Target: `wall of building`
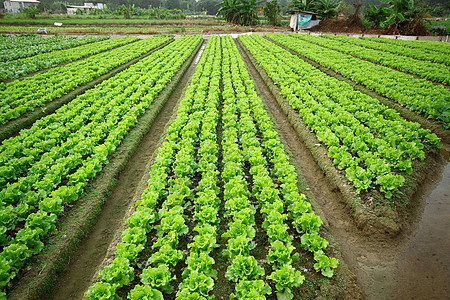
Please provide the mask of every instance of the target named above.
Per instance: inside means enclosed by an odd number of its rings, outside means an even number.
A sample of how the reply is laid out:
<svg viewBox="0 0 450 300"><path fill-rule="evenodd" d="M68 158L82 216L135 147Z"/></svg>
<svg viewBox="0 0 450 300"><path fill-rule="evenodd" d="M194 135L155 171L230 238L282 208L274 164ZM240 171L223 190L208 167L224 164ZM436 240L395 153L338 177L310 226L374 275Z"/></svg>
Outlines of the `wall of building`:
<svg viewBox="0 0 450 300"><path fill-rule="evenodd" d="M5 11L6 13L15 14L19 13L29 6L37 5L37 3L22 2L18 2L4 1L4 5Z"/></svg>

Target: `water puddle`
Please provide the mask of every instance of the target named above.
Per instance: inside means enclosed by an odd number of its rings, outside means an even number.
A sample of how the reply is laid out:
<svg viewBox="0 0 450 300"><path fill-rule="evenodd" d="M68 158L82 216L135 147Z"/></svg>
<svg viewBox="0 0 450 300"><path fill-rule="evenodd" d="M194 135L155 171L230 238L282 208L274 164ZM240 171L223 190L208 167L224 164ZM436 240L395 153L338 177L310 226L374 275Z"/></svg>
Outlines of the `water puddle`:
<svg viewBox="0 0 450 300"><path fill-rule="evenodd" d="M416 234L411 240L409 247L398 257L395 268L397 285L392 292L394 299L449 299L450 293L449 289L450 283L450 181L450 163L447 164L442 174L442 178L436 187L426 199L426 205ZM448 163L449 157L448 153L443 153Z"/></svg>

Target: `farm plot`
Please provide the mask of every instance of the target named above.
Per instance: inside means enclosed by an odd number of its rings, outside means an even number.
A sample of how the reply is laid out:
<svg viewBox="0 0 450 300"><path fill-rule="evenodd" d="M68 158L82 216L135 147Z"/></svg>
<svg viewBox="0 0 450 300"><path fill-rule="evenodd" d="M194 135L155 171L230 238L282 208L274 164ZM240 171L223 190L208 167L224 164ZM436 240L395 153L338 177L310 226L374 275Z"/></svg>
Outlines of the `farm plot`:
<svg viewBox="0 0 450 300"><path fill-rule="evenodd" d="M315 37L298 35L298 38L277 34L268 34L267 37L312 60L343 75L344 76L362 85L403 105L409 109L420 113L426 116L438 120L446 129L450 125L450 121L445 104L450 95L450 91L442 85L435 85L431 82L427 80L415 77L411 75L353 57L353 56L319 46L312 42ZM311 38L311 43L305 40Z"/></svg>
<svg viewBox="0 0 450 300"><path fill-rule="evenodd" d="M53 52L51 51L66 49L74 47L107 39L110 37L104 36L95 37L91 36L80 37L82 38L64 36L53 36L48 38L44 38L38 35L26 34L12 35L0 34L0 62L9 61L32 56L42 53Z"/></svg>
<svg viewBox="0 0 450 300"><path fill-rule="evenodd" d="M89 82L105 74L114 68L146 53L170 40L172 36L156 36L139 41L132 44L123 46L106 53L102 53L62 66L51 69L44 73L35 75L1 85L0 94L0 124L4 124L11 120L15 119L30 111L49 102L59 98L81 85ZM136 39L131 37L126 38L130 41Z"/></svg>
<svg viewBox="0 0 450 300"><path fill-rule="evenodd" d="M442 43L434 41L409 41L397 39L382 38L364 37L362 39L384 43L390 45L394 45L406 47L412 49L416 49L424 51L429 51L447 54L450 54L450 46L446 43Z"/></svg>
<svg viewBox="0 0 450 300"><path fill-rule="evenodd" d="M97 54L138 40L137 38L129 37L124 38L115 38L88 44L64 50L55 51L48 53L39 54L34 56L21 59L4 62L0 62L0 80L16 78L35 72L57 66L57 65L77 60L88 56Z"/></svg>
<svg viewBox="0 0 450 300"><path fill-rule="evenodd" d="M256 36L243 36L239 38L277 86L291 107L297 112L298 116L326 147L328 155L336 166L352 184L358 193L376 190L383 194L381 202L395 206L395 199L404 183L406 177L412 174L415 162L425 159L426 146L441 147L439 138L428 130L422 129L418 123L409 122L400 117L395 111L380 104L377 100L355 90L347 84L325 74L316 69L296 56L267 40Z"/></svg>
<svg viewBox="0 0 450 300"><path fill-rule="evenodd" d="M4 141L0 147L1 190L0 195L2 211L0 216L1 224L0 282L3 295L13 288L9 283L27 262L28 258L41 252L46 238L54 232L57 219L68 205L73 205L82 195L87 185L108 162L108 157L119 145L129 130L137 123L138 119L152 104L154 99L164 88L200 41L201 37L186 37L178 39L164 48L153 53L128 69L90 90L59 109L54 113L36 122L30 129L22 130L19 135Z"/></svg>
<svg viewBox="0 0 450 300"><path fill-rule="evenodd" d="M148 298L155 299L211 299L219 293L221 297L264 299L266 295L272 294L280 299L292 299L310 272L301 273L295 263L298 254L311 257L312 263L301 267L312 268L326 277L332 277L338 262L323 252L329 243L318 234L322 220L313 213L310 205L298 190L296 171L290 164L277 134L260 98L256 94L254 84L231 37L215 37L210 38L184 97L178 109L177 116L168 129L166 139L159 149L148 180L148 186L137 205L136 210L126 221L127 227L121 234L121 241L116 245L114 259L98 272L99 281L92 285L85 295L91 299L100 299L106 296L136 299ZM224 283L232 291L222 291ZM298 243L299 247L294 246L294 235Z"/></svg>
<svg viewBox="0 0 450 300"><path fill-rule="evenodd" d="M321 37L342 41L351 44L358 45L367 48L378 50L395 54L401 56L406 56L411 58L425 61L429 61L437 63L441 63L446 65L450 65L450 57L446 54L434 50L411 48L400 45L395 44L391 44L380 42L382 38L374 40L366 38L353 38L345 36L340 36L324 35Z"/></svg>
<svg viewBox="0 0 450 300"><path fill-rule="evenodd" d="M356 45L352 43L347 43L340 38L327 38L324 36L313 36L307 35L291 34L291 36L299 38L327 48L341 52L349 55L395 69L404 72L414 74L426 79L446 84L450 84L450 69L448 65L432 62L419 60L402 55L398 53L395 54L387 52L383 49L370 49L365 47L365 41L361 40L360 44ZM391 47L386 45L386 48Z"/></svg>

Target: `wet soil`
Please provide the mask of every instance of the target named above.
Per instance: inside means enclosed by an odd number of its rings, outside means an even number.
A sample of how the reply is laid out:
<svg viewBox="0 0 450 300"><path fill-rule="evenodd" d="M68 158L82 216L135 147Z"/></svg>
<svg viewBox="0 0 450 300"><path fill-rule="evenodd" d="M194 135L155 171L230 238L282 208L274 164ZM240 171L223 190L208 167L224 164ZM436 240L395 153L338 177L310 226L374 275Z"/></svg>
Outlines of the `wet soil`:
<svg viewBox="0 0 450 300"><path fill-rule="evenodd" d="M417 233L409 240L407 249L399 254L393 267L396 280L396 286L391 290L391 299L448 299L450 292L450 205L449 201L450 189L450 163L447 164L440 178L435 179L437 186L429 194L426 191L422 197L426 202L418 227Z"/></svg>
<svg viewBox="0 0 450 300"><path fill-rule="evenodd" d="M81 241L78 249L71 257L70 262L59 275L57 281L51 291L46 295L46 299L80 299L91 283L92 278L94 277L98 267L104 259L108 249L116 236L116 230L122 227L124 217L134 209L135 196L143 193L148 176L149 165L164 136L166 127L172 118L185 87L194 70L194 63L192 63L175 88L154 121L150 129L144 137L133 155L128 162L126 167L117 178L117 183L107 199L97 220L89 234Z"/></svg>
<svg viewBox="0 0 450 300"><path fill-rule="evenodd" d="M355 226L354 220L341 200L342 195L327 178L302 140L254 67L244 53L245 59L256 85L260 90L263 98L278 127L278 131L290 155L291 160L301 171L315 199L313 205L318 214L323 218L331 236L336 241L346 263L352 272L356 274L358 285L363 291L362 297L369 299L448 299L449 279L449 224L450 206L448 202L450 190L450 168L448 164L443 172L444 161L448 159L448 153L444 149L440 158L441 162L429 173L427 178L412 197L411 201L416 203L411 208L409 217L401 233L397 237L374 235L367 235ZM345 297L352 299L361 296L356 286Z"/></svg>

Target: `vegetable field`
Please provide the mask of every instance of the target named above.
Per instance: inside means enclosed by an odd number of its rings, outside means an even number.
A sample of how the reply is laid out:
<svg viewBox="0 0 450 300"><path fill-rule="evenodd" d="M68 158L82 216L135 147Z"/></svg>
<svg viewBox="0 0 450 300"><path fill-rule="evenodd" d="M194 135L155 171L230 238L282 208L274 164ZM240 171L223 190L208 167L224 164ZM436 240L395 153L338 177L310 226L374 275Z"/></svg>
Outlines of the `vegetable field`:
<svg viewBox="0 0 450 300"><path fill-rule="evenodd" d="M371 296L354 259L352 247L366 248L361 237L369 235L371 248L382 250L392 237L410 233L421 190L446 165L442 156L449 147L449 46L428 42L417 43L331 36L269 34L265 35L213 36L207 39L192 34L180 37L157 35L140 40L134 37L43 38L32 35L0 36L0 194L0 299L46 298L129 299L357 299ZM98 242L87 241L106 213L116 220ZM90 262L81 270L83 281L71 279L69 270L80 258ZM122 172L132 184L118 196ZM86 259L86 246L99 250L98 258ZM121 208L106 212L122 197ZM156 142L151 151L146 145L146 138ZM336 224L346 224L347 228L339 231ZM47 105L57 106L46 113Z"/></svg>

